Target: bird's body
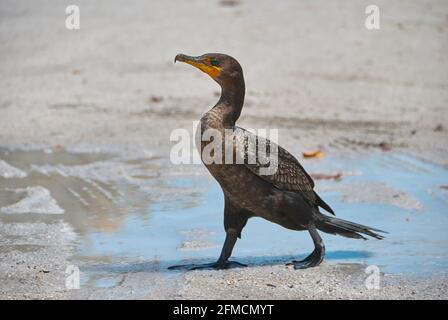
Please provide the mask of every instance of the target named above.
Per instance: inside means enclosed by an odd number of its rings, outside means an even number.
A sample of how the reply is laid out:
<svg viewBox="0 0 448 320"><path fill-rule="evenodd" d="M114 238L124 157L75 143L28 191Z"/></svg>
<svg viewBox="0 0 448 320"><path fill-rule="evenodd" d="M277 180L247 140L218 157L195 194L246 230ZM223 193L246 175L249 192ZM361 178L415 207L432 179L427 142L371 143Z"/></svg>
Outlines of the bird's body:
<svg viewBox="0 0 448 320"><path fill-rule="evenodd" d="M325 249L317 230L353 238L363 238L362 233L379 239L383 237L374 232L379 230L324 215L319 211L320 207L333 214L333 210L314 192L314 182L295 157L281 147L266 139L257 136L235 125L244 103L245 84L241 67L234 58L221 54L207 54L199 57L191 57L183 55L176 56L176 60L191 64L208 74L221 85L222 90L221 97L217 104L200 119L200 137L203 137L206 132L212 130L222 143L219 144L222 151L220 160L211 162L204 159L204 151L215 139L202 139L198 144L201 157L208 170L221 186L225 197L224 220L224 227L227 235L221 255L216 264L177 266L172 267L193 269L214 267L223 268L242 265L235 262L228 261L235 243L249 218L257 216L292 230L308 230L316 247L311 255L304 260L291 263L297 268L304 268L318 265L322 261ZM255 149L248 147L249 141L257 141L271 151L275 150L276 171L268 174L261 174L265 164L258 161L248 163L247 159ZM233 161L238 157L247 160L242 163L226 162L226 156L230 151ZM225 143L231 139L231 149L226 148Z"/></svg>
<svg viewBox="0 0 448 320"><path fill-rule="evenodd" d="M232 203L235 207L245 209L247 218L254 216L258 216L292 230L304 230L312 216L296 214L288 214L289 211L297 211L297 209L303 201L301 194L277 188L276 186L266 180L258 174L247 164L205 164L208 170L221 186L225 197L226 202ZM233 131L235 139L233 148L234 154L238 148L238 144L244 144L244 136L252 134L239 127L233 127ZM207 142L203 142L201 152L207 144ZM224 132L222 130L222 136L224 141Z"/></svg>

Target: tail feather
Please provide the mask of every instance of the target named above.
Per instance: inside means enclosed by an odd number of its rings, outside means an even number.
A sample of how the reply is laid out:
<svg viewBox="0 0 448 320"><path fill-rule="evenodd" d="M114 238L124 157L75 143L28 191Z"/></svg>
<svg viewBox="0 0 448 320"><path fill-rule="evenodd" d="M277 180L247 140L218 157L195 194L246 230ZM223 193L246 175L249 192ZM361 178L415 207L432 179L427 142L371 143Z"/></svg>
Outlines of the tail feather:
<svg viewBox="0 0 448 320"><path fill-rule="evenodd" d="M376 233L376 232L387 233L387 232L377 229L344 220L324 215L321 215L319 219L315 223L317 228L322 231L327 233L341 235L350 238L367 239L362 235L366 235L380 240L384 238L383 236Z"/></svg>
<svg viewBox="0 0 448 320"><path fill-rule="evenodd" d="M322 199L320 197L316 192L315 194L317 202L317 205L325 210L330 213L334 215L336 215L335 214L332 208Z"/></svg>

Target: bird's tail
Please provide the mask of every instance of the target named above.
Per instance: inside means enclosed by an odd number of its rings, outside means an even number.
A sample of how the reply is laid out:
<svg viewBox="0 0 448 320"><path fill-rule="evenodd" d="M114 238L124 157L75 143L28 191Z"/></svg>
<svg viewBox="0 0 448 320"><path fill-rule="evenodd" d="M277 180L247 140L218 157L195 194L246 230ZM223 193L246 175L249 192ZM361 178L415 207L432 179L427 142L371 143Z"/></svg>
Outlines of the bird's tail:
<svg viewBox="0 0 448 320"><path fill-rule="evenodd" d="M383 236L376 233L374 231L383 233L387 233L387 232L377 229L355 223L337 218L324 215L320 215L315 224L318 229L326 233L339 235L350 238L367 239L362 235L366 235L380 240L384 238Z"/></svg>

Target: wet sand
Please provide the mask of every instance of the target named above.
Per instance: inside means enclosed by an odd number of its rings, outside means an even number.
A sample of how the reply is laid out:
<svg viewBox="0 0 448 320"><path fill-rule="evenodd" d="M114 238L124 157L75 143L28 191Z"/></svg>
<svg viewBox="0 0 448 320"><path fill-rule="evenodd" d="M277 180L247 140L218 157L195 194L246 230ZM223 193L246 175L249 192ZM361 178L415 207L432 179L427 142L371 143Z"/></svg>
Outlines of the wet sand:
<svg viewBox="0 0 448 320"><path fill-rule="evenodd" d="M366 1L308 2L285 1L281 6L268 1L240 1L233 7L222 7L219 2L197 1L194 6L183 2L168 4L136 1L121 9L118 1L79 1L81 12L81 31L67 31L64 26L66 8L45 0L32 7L27 1L1 1L0 9L0 62L0 147L14 151L9 156L2 154L0 165L0 199L3 210L0 214L0 298L194 298L378 299L447 298L446 275L410 276L406 274L385 274L380 290L366 290L363 263L346 265L330 262L313 270L295 271L283 266L284 260L274 265L258 265L236 270L166 274L165 263L154 257L118 263L99 256L97 262L81 260L76 246L86 232L85 225L112 233L118 229L126 211L143 211L150 202L173 198L173 192L185 202L201 191L191 186L174 189L164 182L154 185L147 181L160 176L166 181L189 175L208 176L202 166L169 166L170 132L180 127L192 130L192 123L217 100L218 87L205 76L188 66L172 64L176 53L199 54L212 51L226 52L238 58L244 68L247 90L245 106L239 125L254 128L279 128L279 142L299 158L303 151L321 149L327 154L349 154L354 157L372 153L403 153L446 168L448 164L448 56L448 4L444 1L411 1L404 4L381 1L376 4L382 9L381 31L368 31L363 27ZM375 192L379 184L370 188L374 194L360 194L350 198L353 189L336 188L348 204L355 202L393 203L410 212L419 208L414 198L390 196L390 192ZM79 265L82 272L89 274L100 268L104 279L96 284L82 283L82 290L67 290L65 268L71 264ZM183 235L181 240L171 245L184 255L194 255L194 247L221 245L198 234ZM47 214L49 207L41 207L34 213L20 213L18 202L47 197L46 189L57 202L51 205L52 215ZM143 189L128 188L116 190L113 186L137 181ZM96 159L66 156L80 152L99 155ZM127 201L111 204L119 191ZM437 196L446 202L446 194L439 190ZM90 218L103 211L102 219ZM30 192L27 187L44 187ZM189 205L201 207L201 202Z"/></svg>

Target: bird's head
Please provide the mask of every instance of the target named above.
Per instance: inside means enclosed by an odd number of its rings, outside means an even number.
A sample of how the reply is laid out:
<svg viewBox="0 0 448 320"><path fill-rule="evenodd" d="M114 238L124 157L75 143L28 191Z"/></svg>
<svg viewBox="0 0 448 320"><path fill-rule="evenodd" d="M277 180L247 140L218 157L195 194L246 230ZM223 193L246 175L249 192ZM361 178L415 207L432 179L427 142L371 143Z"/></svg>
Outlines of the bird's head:
<svg viewBox="0 0 448 320"><path fill-rule="evenodd" d="M207 74L219 84L223 87L227 83L234 83L238 80L243 80L243 74L242 69L240 65L237 60L232 57L228 55L217 53L208 53L203 55L195 57L182 54L176 55L175 60L189 64L199 69Z"/></svg>

